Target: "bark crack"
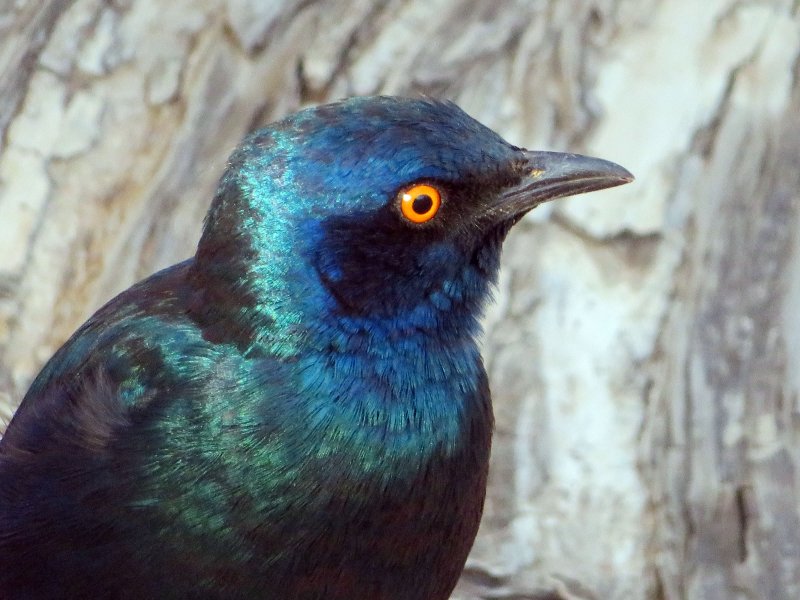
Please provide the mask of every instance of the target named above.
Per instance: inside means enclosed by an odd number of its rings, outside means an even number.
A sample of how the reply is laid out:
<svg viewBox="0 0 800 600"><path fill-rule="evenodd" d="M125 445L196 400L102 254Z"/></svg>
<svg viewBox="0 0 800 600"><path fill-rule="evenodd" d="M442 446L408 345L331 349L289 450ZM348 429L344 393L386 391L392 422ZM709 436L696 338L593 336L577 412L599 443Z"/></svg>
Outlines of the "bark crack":
<svg viewBox="0 0 800 600"><path fill-rule="evenodd" d="M29 81L38 63L41 54L48 42L59 16L69 8L75 0L54 0L37 9L36 13L31 16L25 26L18 26L14 29L29 41L22 50L11 54L17 54L4 65L0 64L0 125L0 153L3 152L8 143L7 135L10 124L22 109L24 99L29 87ZM8 44L19 43L17 36L7 35Z"/></svg>
<svg viewBox="0 0 800 600"><path fill-rule="evenodd" d="M748 546L747 542L749 523L749 518L746 495L747 493L745 486L740 486L736 487L735 496L735 502L738 526L738 558L740 563L746 562L748 557Z"/></svg>

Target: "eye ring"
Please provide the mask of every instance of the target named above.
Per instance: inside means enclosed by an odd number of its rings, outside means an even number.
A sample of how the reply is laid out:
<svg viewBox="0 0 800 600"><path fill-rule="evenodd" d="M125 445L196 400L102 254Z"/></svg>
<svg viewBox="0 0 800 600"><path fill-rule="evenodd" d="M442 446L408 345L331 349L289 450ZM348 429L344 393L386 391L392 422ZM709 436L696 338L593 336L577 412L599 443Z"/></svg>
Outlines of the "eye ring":
<svg viewBox="0 0 800 600"><path fill-rule="evenodd" d="M430 221L437 213L441 204L441 193L437 188L429 184L414 184L399 193L401 211L405 218L416 224L421 224Z"/></svg>

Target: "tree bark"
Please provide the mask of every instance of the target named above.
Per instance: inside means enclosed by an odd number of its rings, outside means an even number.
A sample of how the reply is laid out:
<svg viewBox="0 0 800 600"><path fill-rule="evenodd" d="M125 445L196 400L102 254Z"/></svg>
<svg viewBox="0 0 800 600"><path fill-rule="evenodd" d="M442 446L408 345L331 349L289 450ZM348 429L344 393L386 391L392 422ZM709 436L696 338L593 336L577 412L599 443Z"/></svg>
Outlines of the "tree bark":
<svg viewBox="0 0 800 600"><path fill-rule="evenodd" d="M419 94L450 98L519 146L591 153L621 163L638 176L634 185L540 207L509 237L496 301L486 318L485 350L498 419L484 524L455 598L800 599L800 374L800 231L800 6L789 0L744 3L737 0L511 0L501 3L472 0L288 0L269 2L250 0L74 0L0 3L0 422L8 418L42 363L99 305L137 280L192 254L211 195L229 152L247 131L303 106L357 94Z"/></svg>

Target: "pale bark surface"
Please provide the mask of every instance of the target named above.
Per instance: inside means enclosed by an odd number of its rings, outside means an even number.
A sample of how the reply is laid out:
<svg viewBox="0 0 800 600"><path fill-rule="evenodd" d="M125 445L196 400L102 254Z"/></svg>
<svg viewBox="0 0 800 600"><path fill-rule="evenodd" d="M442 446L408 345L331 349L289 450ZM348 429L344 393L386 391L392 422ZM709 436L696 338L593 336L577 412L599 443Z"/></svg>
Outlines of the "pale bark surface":
<svg viewBox="0 0 800 600"><path fill-rule="evenodd" d="M595 154L624 164L639 178L633 185L540 208L508 240L496 305L487 316L486 352L498 415L490 488L482 530L456 597L462 599L551 597L617 599L800 599L800 360L800 10L796 1L680 0L339 1L177 0L0 0L0 418L6 420L43 362L101 303L147 274L191 255L217 178L229 152L248 129L305 105L356 94L421 92L452 99L517 145Z"/></svg>

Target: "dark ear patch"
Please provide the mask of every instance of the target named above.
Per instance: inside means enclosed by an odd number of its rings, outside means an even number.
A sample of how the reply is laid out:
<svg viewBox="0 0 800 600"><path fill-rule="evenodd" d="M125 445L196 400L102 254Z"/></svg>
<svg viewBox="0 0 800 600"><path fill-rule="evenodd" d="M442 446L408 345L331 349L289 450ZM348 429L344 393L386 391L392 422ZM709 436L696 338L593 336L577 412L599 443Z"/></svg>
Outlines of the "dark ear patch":
<svg viewBox="0 0 800 600"><path fill-rule="evenodd" d="M444 265L428 260L429 250L432 246L448 243L441 227L426 224L422 226L405 223L396 206L387 205L374 213L329 218L323 223L322 236L313 261L320 279L344 311L353 313L392 314L414 306L442 281L442 268L452 271L453 265Z"/></svg>
<svg viewBox="0 0 800 600"><path fill-rule="evenodd" d="M317 224L312 261L320 280L343 312L376 316L395 315L413 309L437 290L460 279L462 270L470 264L491 280L495 278L499 263L500 246L509 226L503 225L488 232L476 219L484 202L490 201L497 192L497 177L488 181L466 176L458 185L436 182L432 183L441 193L441 205L432 219L419 223L412 222L403 214L399 194L376 211L332 216Z"/></svg>

